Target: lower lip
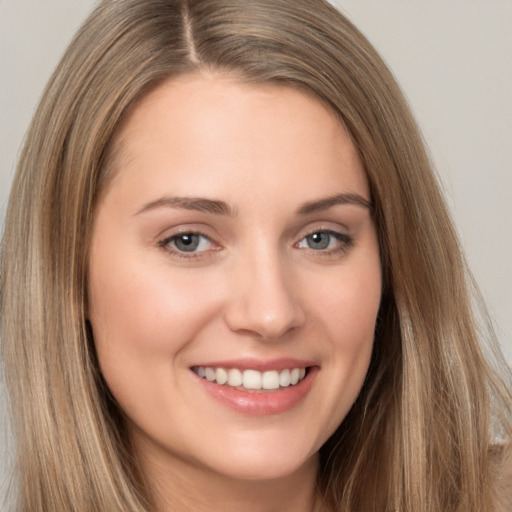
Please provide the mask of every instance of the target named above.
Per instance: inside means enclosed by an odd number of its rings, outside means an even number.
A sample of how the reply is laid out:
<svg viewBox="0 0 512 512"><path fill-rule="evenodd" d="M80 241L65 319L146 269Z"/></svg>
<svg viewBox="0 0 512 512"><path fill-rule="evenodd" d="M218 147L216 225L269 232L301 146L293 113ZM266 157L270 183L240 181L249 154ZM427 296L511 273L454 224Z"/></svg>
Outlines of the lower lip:
<svg viewBox="0 0 512 512"><path fill-rule="evenodd" d="M314 379L318 369L317 367L310 367L304 379L297 384L278 391L265 392L264 390L260 390L253 392L243 391L229 386L216 384L198 376L196 376L200 383L211 396L220 402L239 413L248 415L259 416L274 415L283 413L295 407L303 400L310 390Z"/></svg>

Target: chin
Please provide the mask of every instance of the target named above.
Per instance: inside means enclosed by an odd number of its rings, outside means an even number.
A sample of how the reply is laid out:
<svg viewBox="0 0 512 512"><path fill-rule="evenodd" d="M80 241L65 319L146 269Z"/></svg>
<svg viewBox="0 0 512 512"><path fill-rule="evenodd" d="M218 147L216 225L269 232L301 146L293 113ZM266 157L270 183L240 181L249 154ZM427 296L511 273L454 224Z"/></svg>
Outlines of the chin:
<svg viewBox="0 0 512 512"><path fill-rule="evenodd" d="M287 458L275 457L268 458L246 459L242 458L235 461L230 461L226 460L222 466L215 468L217 472L231 479L252 482L267 482L271 481L284 480L297 474L312 469L316 471L317 465L317 453L308 458L299 460Z"/></svg>
<svg viewBox="0 0 512 512"><path fill-rule="evenodd" d="M298 442L298 440L292 441L288 435L288 440L284 439L262 440L258 441L253 438L245 443L229 443L230 447L224 450L219 450L210 460L209 466L216 472L234 479L249 481L264 481L285 479L303 471L312 470L316 472L318 457L318 449L304 450L307 444Z"/></svg>

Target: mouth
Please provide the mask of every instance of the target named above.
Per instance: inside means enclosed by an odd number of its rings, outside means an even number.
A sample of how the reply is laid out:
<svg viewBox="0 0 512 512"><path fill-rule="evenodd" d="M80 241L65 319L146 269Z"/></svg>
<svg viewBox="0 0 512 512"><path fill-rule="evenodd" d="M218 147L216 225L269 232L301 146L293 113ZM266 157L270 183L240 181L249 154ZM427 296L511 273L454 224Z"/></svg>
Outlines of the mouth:
<svg viewBox="0 0 512 512"><path fill-rule="evenodd" d="M300 406L309 394L320 370L319 366L313 362L299 361L295 359L284 359L263 362L250 359L225 362L218 361L214 363L192 366L191 370L203 390L217 402L240 414L248 416L264 416L284 413Z"/></svg>
<svg viewBox="0 0 512 512"><path fill-rule="evenodd" d="M294 367L277 370L260 371L255 369L247 369L216 367L202 366L196 366L191 369L201 378L221 386L251 393L266 392L278 392L295 386L305 379L308 373L308 367Z"/></svg>

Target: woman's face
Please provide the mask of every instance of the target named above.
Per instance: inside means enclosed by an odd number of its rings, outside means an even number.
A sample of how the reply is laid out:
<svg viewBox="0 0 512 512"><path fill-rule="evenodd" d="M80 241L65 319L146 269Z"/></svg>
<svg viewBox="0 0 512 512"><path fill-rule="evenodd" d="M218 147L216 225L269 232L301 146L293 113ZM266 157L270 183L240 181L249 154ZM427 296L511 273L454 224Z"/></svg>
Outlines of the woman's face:
<svg viewBox="0 0 512 512"><path fill-rule="evenodd" d="M294 89L276 85L244 85L224 77L195 75L169 81L147 96L128 116L116 138L115 175L97 207L90 258L89 313L101 370L110 389L125 414L135 448L153 465L184 471L205 471L240 479L273 479L316 466L318 449L343 420L360 391L369 364L381 291L381 274L376 231L369 208L370 194L363 167L349 136L332 113L317 100Z"/></svg>

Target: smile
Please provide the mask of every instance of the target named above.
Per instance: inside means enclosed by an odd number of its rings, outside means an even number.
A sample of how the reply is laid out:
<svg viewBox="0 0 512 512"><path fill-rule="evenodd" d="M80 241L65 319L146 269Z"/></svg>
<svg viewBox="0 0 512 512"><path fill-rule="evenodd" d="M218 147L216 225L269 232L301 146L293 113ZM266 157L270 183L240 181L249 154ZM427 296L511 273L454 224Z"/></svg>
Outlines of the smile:
<svg viewBox="0 0 512 512"><path fill-rule="evenodd" d="M276 370L265 371L261 372L254 369L247 369L243 370L235 368L210 367L199 366L191 368L200 377L210 382L223 386L235 388L242 391L274 391L294 386L303 380L307 373L306 368L288 368L280 371Z"/></svg>

